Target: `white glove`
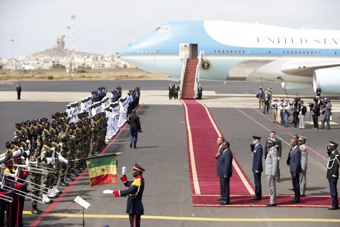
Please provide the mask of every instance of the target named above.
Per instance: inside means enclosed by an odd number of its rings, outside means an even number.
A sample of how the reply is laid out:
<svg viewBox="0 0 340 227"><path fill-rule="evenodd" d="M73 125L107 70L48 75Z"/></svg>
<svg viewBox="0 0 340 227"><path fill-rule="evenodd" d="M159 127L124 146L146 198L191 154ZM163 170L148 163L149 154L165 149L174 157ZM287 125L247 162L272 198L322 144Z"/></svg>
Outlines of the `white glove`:
<svg viewBox="0 0 340 227"><path fill-rule="evenodd" d="M122 175L126 175L126 170L127 172L126 167L127 166L123 166L122 169Z"/></svg>
<svg viewBox="0 0 340 227"><path fill-rule="evenodd" d="M46 161L48 165L52 162L52 158L50 158L46 157Z"/></svg>
<svg viewBox="0 0 340 227"><path fill-rule="evenodd" d="M29 156L30 154L30 150L23 151L27 154L25 155Z"/></svg>
<svg viewBox="0 0 340 227"><path fill-rule="evenodd" d="M104 189L103 194L113 194L113 190L105 190Z"/></svg>
<svg viewBox="0 0 340 227"><path fill-rule="evenodd" d="M26 141L26 143L28 144L28 148L30 151L31 147L31 144L29 140Z"/></svg>
<svg viewBox="0 0 340 227"><path fill-rule="evenodd" d="M58 158L60 162L68 164L68 160L66 159L61 155L59 155Z"/></svg>
<svg viewBox="0 0 340 227"><path fill-rule="evenodd" d="M52 155L52 159L51 164L53 164L54 166L55 162L55 155Z"/></svg>

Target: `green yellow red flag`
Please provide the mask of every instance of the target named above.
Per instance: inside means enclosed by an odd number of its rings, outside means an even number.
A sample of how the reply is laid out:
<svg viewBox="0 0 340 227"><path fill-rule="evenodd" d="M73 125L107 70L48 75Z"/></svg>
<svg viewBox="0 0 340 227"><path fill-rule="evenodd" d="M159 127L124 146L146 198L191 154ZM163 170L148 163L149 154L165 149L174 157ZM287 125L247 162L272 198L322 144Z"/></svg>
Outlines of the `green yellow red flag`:
<svg viewBox="0 0 340 227"><path fill-rule="evenodd" d="M96 157L86 159L86 161L88 169L89 178L91 187L102 184L110 184L117 185L117 164L118 166L116 154L111 154L113 155L109 155Z"/></svg>

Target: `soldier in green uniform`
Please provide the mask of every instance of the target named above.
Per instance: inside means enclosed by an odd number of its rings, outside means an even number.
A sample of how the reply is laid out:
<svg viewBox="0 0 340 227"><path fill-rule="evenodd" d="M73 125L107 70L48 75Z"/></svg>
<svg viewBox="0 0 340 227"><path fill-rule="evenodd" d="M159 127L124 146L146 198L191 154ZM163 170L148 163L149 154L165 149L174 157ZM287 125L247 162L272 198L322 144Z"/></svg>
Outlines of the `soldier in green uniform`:
<svg viewBox="0 0 340 227"><path fill-rule="evenodd" d="M41 165L46 167L53 168L52 163L52 156L53 152L51 148L52 144L52 142L50 138L47 138L43 140L44 142L43 149L42 147L41 153L39 159ZM50 204L54 202L47 196L48 191L47 188L49 188L49 184L51 180L51 174L54 174L52 173L47 173L49 174L44 174L42 179L43 183L44 190L43 195L43 202L47 204Z"/></svg>
<svg viewBox="0 0 340 227"><path fill-rule="evenodd" d="M68 149L69 149L67 157L68 160L73 160L75 159L76 147L76 141L75 128L75 124L71 122L70 127L68 134L70 136L66 137L68 138ZM75 176L73 172L74 172L74 162L69 162L66 169L66 176L65 180L69 181L73 181Z"/></svg>
<svg viewBox="0 0 340 227"><path fill-rule="evenodd" d="M32 124L30 129L30 133L32 138L31 139L31 150L33 151L37 149L37 141L38 131L37 126L38 128L36 121L34 120L32 120L31 123Z"/></svg>
<svg viewBox="0 0 340 227"><path fill-rule="evenodd" d="M15 139L22 135L21 124L19 123L17 123L15 124L16 128L15 132L13 134L13 138Z"/></svg>
<svg viewBox="0 0 340 227"><path fill-rule="evenodd" d="M53 163L52 162L54 171L52 175L51 174L50 184L49 182L50 188L50 193L51 197L56 197L58 196L63 193L57 188L57 184L59 180L59 174L61 167L61 163L58 158L58 154L60 154L61 150L61 146L60 148L58 142L57 144L58 138L55 136L53 136L52 139L52 148L54 157L52 158L56 161Z"/></svg>
<svg viewBox="0 0 340 227"><path fill-rule="evenodd" d="M68 140L69 126L63 125L61 126L61 130L59 134L59 146L61 146L61 153L63 156L64 157L68 158L69 154L67 153L69 152L68 145ZM66 174L67 164L63 163L61 163L60 172L60 186L69 186L69 184L65 182L65 178Z"/></svg>

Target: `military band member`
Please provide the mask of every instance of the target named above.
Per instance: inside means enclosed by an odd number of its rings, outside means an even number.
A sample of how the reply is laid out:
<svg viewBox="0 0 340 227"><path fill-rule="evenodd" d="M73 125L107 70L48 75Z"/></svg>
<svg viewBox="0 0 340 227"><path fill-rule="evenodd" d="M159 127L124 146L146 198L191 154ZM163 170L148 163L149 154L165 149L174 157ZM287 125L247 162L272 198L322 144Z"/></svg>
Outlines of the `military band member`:
<svg viewBox="0 0 340 227"><path fill-rule="evenodd" d="M22 133L21 124L19 123L17 123L15 124L16 128L15 132L13 134L13 138L15 139L22 135L23 131Z"/></svg>
<svg viewBox="0 0 340 227"><path fill-rule="evenodd" d="M276 200L276 184L275 179L277 175L277 166L279 161L278 158L277 150L275 145L276 145L275 141L273 139L269 138L267 142L267 146L266 169L267 181L268 185L268 189L270 197L270 202L266 204L268 205L266 206L275 206L277 205Z"/></svg>
<svg viewBox="0 0 340 227"><path fill-rule="evenodd" d="M123 168L121 180L128 189L126 190L104 190L103 193L106 194L112 194L116 197L128 196L126 213L129 214L130 226L133 227L139 227L140 225L141 217L144 213L144 207L143 209L142 199L145 183L143 176L145 169L136 163L134 167L131 175L135 178L134 181L128 181L126 175L126 170Z"/></svg>
<svg viewBox="0 0 340 227"><path fill-rule="evenodd" d="M329 158L327 165L327 178L329 182L331 199L332 199L332 206L327 209L331 210L335 210L339 209L338 193L337 189L337 185L339 177L340 158L339 153L337 150L338 144L332 141L330 141L330 143L328 147L327 146L327 151Z"/></svg>
<svg viewBox="0 0 340 227"><path fill-rule="evenodd" d="M44 140L44 143L39 159L40 162L44 167L53 168L52 163L52 156L53 152L51 148L52 146L52 142L50 138L48 138ZM43 202L47 204L50 204L54 202L48 197L48 193L49 183L51 180L51 174L54 174L52 173L47 173L49 174L44 174L42 179L43 183L44 190L43 195Z"/></svg>
<svg viewBox="0 0 340 227"><path fill-rule="evenodd" d="M291 139L290 145L291 143L290 160L290 164L289 162L291 176L292 178L292 182L294 193L295 194L294 199L290 200L291 203L296 203L300 202L300 192L299 175L301 172L301 151L298 145L298 140L296 139Z"/></svg>
<svg viewBox="0 0 340 227"><path fill-rule="evenodd" d="M308 160L308 151L305 144L307 138L302 136L299 136L298 142L300 150L301 150L301 170L302 170L299 176L300 186L300 194L303 198L305 196L306 192L306 184L307 180L306 175L307 177L307 172L308 164L307 166Z"/></svg>
<svg viewBox="0 0 340 227"><path fill-rule="evenodd" d="M263 169L262 163L263 149L261 144L260 143L261 138L262 137L253 135L253 140L251 146L251 151L253 154L253 162L252 171L254 176L255 190L255 196L251 199L254 200L261 200L262 198L261 176Z"/></svg>

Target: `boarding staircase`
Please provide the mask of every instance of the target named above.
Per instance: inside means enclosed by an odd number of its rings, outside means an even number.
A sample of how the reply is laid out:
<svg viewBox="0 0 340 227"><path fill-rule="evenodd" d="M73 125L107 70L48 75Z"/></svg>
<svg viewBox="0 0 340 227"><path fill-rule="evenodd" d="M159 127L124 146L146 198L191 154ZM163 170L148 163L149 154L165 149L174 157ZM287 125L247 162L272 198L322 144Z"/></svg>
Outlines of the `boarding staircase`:
<svg viewBox="0 0 340 227"><path fill-rule="evenodd" d="M203 51L201 51L198 59L189 59L188 60L187 55L184 55L183 61L183 65L181 79L180 94L180 98L183 99L193 99L197 98L198 86L199 82L200 70L200 65L203 58Z"/></svg>

